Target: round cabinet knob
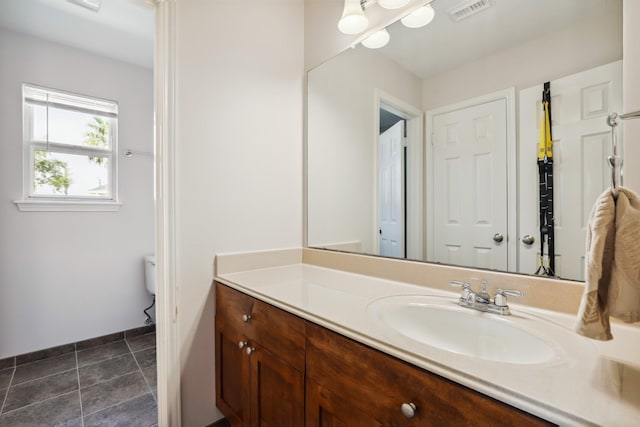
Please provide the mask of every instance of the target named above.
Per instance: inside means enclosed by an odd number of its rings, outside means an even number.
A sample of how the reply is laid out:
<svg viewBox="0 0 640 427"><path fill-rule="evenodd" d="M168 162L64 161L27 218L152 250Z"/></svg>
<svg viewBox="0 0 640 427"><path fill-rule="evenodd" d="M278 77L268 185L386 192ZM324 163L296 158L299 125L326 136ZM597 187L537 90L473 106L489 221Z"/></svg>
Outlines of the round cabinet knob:
<svg viewBox="0 0 640 427"><path fill-rule="evenodd" d="M252 319L251 315L243 314L242 317L243 322L247 323L248 322Z"/></svg>
<svg viewBox="0 0 640 427"><path fill-rule="evenodd" d="M504 236L500 233L496 233L495 235L494 233L493 239L496 243L500 243L504 240Z"/></svg>
<svg viewBox="0 0 640 427"><path fill-rule="evenodd" d="M415 414L416 409L417 409L415 404L410 402L411 403L403 403L401 406L401 410L403 415L407 418L413 418Z"/></svg>
<svg viewBox="0 0 640 427"><path fill-rule="evenodd" d="M522 242L527 245L531 245L535 242L535 238L531 235L528 234L524 236L523 235Z"/></svg>
<svg viewBox="0 0 640 427"><path fill-rule="evenodd" d="M247 344L248 343L244 341L240 341L238 344L239 349L243 349Z"/></svg>
<svg viewBox="0 0 640 427"><path fill-rule="evenodd" d="M250 347L246 347L245 351L247 355L251 355L255 350L255 348Z"/></svg>

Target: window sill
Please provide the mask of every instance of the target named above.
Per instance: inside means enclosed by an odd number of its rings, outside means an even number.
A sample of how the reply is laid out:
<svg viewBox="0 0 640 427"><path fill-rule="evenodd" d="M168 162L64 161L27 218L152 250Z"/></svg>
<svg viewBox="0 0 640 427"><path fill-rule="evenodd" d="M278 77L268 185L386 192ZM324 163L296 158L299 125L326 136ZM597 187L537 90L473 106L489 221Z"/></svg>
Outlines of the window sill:
<svg viewBox="0 0 640 427"><path fill-rule="evenodd" d="M13 202L15 203L19 211L24 212L118 212L122 206L122 203L110 201L76 201L62 200L58 201L52 200L18 200Z"/></svg>

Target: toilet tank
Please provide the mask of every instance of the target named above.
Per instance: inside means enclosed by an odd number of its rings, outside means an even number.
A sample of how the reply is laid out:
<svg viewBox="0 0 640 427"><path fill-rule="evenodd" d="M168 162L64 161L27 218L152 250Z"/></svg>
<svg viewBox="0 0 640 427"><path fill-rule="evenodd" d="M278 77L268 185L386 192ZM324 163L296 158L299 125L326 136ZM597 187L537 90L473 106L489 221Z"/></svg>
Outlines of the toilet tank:
<svg viewBox="0 0 640 427"><path fill-rule="evenodd" d="M155 295L156 293L156 265L155 256L149 255L144 257L144 266L145 284L146 288L150 294Z"/></svg>

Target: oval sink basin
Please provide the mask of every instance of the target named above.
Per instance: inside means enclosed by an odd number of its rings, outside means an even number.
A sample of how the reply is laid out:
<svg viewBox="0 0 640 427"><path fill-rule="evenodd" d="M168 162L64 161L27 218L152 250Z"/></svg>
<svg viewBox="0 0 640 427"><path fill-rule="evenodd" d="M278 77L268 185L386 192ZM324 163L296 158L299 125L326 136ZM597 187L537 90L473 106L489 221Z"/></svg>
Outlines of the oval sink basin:
<svg viewBox="0 0 640 427"><path fill-rule="evenodd" d="M396 296L383 298L370 303L367 308L369 314L378 324L389 332L394 333L418 343L450 352L485 360L518 364L536 364L548 362L554 358L556 352L552 346L539 337L516 325L516 316L502 316L485 313L466 308L460 307L450 298L416 295L412 296Z"/></svg>

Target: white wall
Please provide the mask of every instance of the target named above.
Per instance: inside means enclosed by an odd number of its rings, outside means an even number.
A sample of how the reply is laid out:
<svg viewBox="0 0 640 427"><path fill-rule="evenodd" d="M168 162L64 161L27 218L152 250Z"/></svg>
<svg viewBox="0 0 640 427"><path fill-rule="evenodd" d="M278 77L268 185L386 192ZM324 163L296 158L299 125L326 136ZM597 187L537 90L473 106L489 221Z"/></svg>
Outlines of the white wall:
<svg viewBox="0 0 640 427"><path fill-rule="evenodd" d="M231 0L178 0L177 159L177 265L179 301L178 325L181 337L183 426L201 426L221 417L214 404L214 350L213 346L214 302L211 292L212 262L215 253L251 250L301 245L302 237L302 116L303 70L309 69L343 50L350 43L334 29L342 7L340 0L304 0L304 13L301 0L276 0L247 4Z"/></svg>
<svg viewBox="0 0 640 427"><path fill-rule="evenodd" d="M640 13L640 3L636 0L624 0L623 8L624 12L623 35L624 40L623 81L623 114L640 110L640 63ZM639 193L640 193L640 119L626 120L622 126L624 132L623 136L625 161L624 168L624 185Z"/></svg>
<svg viewBox="0 0 640 427"><path fill-rule="evenodd" d="M310 71L308 75L308 152L308 244L312 246L359 241L361 252L375 253L375 200L377 179L375 174L374 143L378 134L375 127L376 114L376 88L420 110L423 81L376 51L359 46L354 49L350 49Z"/></svg>
<svg viewBox="0 0 640 427"><path fill-rule="evenodd" d="M302 140L304 59L303 54L303 0L276 0L256 2L181 0L177 2L177 48L176 213L178 312L182 374L181 392L183 427L200 427L222 417L215 407L214 384L214 298L212 284L214 254L219 253L302 246Z"/></svg>
<svg viewBox="0 0 640 427"><path fill-rule="evenodd" d="M425 111L514 86L518 89L524 89L546 81L552 80L618 60L622 58L622 13L619 2L613 2L607 14L585 21L566 29L548 34L524 44L489 56L480 60L429 78L425 79L423 89L423 107Z"/></svg>
<svg viewBox="0 0 640 427"><path fill-rule="evenodd" d="M124 205L118 213L19 212L12 201L22 199L22 103L21 84L25 82L118 101L120 115L118 132L120 148L149 152L153 150L153 76L151 71L16 33L0 30L0 209L0 359L141 326L145 318L142 310L152 302L144 287L142 257L154 250L153 162L151 157L119 158L119 193Z"/></svg>

